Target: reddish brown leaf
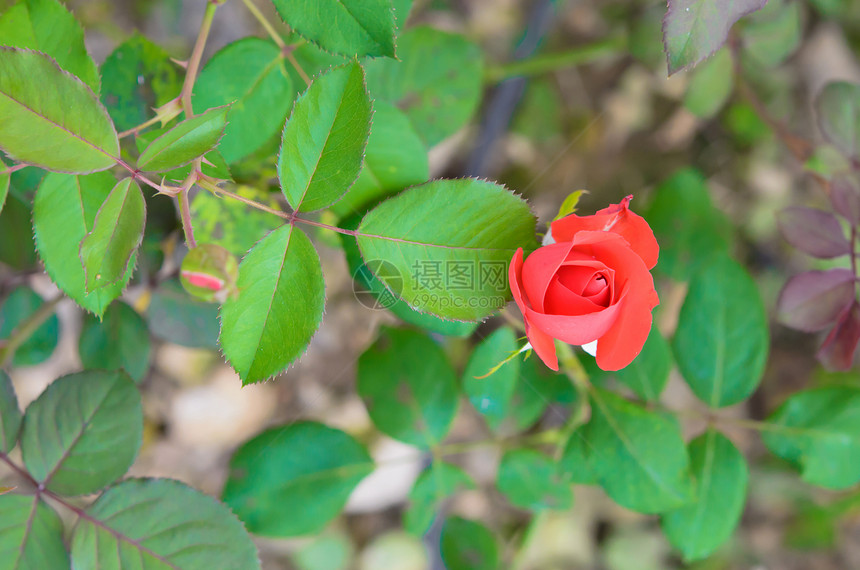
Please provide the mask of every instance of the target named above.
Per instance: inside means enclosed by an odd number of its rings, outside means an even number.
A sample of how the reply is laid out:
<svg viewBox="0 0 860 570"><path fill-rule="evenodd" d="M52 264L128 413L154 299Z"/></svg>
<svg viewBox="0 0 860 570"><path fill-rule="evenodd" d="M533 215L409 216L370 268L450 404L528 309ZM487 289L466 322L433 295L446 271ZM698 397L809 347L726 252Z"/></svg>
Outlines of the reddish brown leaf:
<svg viewBox="0 0 860 570"><path fill-rule="evenodd" d="M855 351L860 340L860 305L855 301L848 310L841 315L835 327L830 333L816 355L819 360L828 370L843 371L851 370L853 364Z"/></svg>
<svg viewBox="0 0 860 570"><path fill-rule="evenodd" d="M788 242L798 249L815 257L822 258L833 258L851 253L851 246L845 235L839 222L834 214L820 210L802 207L790 207L781 211L777 216L777 222L780 231Z"/></svg>
<svg viewBox="0 0 860 570"><path fill-rule="evenodd" d="M855 298L855 275L847 269L838 268L825 271L811 271L794 276L786 284L780 294L777 304L780 321L793 328L809 332L821 330L834 322L851 304Z"/></svg>
<svg viewBox="0 0 860 570"><path fill-rule="evenodd" d="M860 224L860 185L856 177L842 176L838 176L833 179L831 183L831 201L835 212L854 225Z"/></svg>

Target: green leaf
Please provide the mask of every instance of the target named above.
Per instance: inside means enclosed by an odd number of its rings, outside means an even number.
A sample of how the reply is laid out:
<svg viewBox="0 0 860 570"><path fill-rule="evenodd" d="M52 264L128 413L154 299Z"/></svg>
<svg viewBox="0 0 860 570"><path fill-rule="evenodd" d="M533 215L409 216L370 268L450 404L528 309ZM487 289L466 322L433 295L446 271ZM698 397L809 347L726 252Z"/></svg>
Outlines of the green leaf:
<svg viewBox="0 0 860 570"><path fill-rule="evenodd" d="M690 81L684 99L684 105L692 113L701 118L709 118L717 114L729 98L733 90L733 69L732 56L728 48L723 48L715 53L711 58L704 62L692 72Z"/></svg>
<svg viewBox="0 0 860 570"><path fill-rule="evenodd" d="M458 392L455 373L441 348L423 333L386 327L381 330L377 341L362 354L358 361L357 376L357 392L364 401L374 425L381 431L394 438L422 448L432 447L440 443L448 433L457 410Z"/></svg>
<svg viewBox="0 0 860 570"><path fill-rule="evenodd" d="M607 391L596 389L592 391L592 418L583 433L591 468L596 472L600 484L611 498L624 507L639 512L650 514L666 512L683 506L692 499L693 493L689 470L689 460L677 419L647 411Z"/></svg>
<svg viewBox="0 0 860 570"><path fill-rule="evenodd" d="M220 343L224 355L246 384L265 380L285 370L306 348L321 321L325 303L324 286L319 258L311 242L303 232L290 225L285 225L261 239L242 261L239 268L238 297L229 299L222 305L220 316L221 322Z"/></svg>
<svg viewBox="0 0 860 570"><path fill-rule="evenodd" d="M215 147L222 136L227 123L228 105L211 109L202 114L181 122L151 143L141 154L138 160L138 166L141 170L157 172L174 169L202 156Z"/></svg>
<svg viewBox="0 0 860 570"><path fill-rule="evenodd" d="M229 167L217 148L213 148L204 154L201 169L202 173L213 178L224 180L232 180L232 174ZM143 151L160 137L167 134L171 130L168 126L164 128L152 129L135 137L135 143L138 150ZM193 164L187 163L183 166L173 168L161 175L166 179L179 184L187 178L191 171ZM201 195L205 193L197 193Z"/></svg>
<svg viewBox="0 0 860 570"><path fill-rule="evenodd" d="M7 173L8 174L0 174L0 213L2 213L6 200L10 184L10 180L11 176ZM3 172L7 167L5 163L0 159L0 172Z"/></svg>
<svg viewBox="0 0 860 570"><path fill-rule="evenodd" d="M284 128L278 166L281 187L291 207L297 211L312 211L327 207L340 198L358 177L370 128L372 107L364 82L364 71L356 61L345 66L335 68L315 79L308 89L296 102L292 113Z"/></svg>
<svg viewBox="0 0 860 570"><path fill-rule="evenodd" d="M153 116L153 109L160 107L179 96L182 84L182 80L177 67L171 60L169 54L162 48L136 32L131 37L121 44L107 57L102 66L102 82L101 99L118 129L122 131L129 130L143 123Z"/></svg>
<svg viewBox="0 0 860 570"><path fill-rule="evenodd" d="M402 31L406 24L413 5L413 0L392 0L392 4L394 12L395 22L398 32Z"/></svg>
<svg viewBox="0 0 860 570"><path fill-rule="evenodd" d="M536 221L525 202L500 185L473 179L435 181L411 188L371 210L360 223L356 237L363 257L369 267L382 261L392 265L398 275L377 275L392 292L418 310L449 319L468 320L480 319L503 307L508 300L507 266L517 248L534 249Z"/></svg>
<svg viewBox="0 0 860 570"><path fill-rule="evenodd" d="M65 73L46 55L28 50L0 47L0 116L4 117L0 125L0 148L12 159L56 171L83 174L113 167L119 155L119 140L107 112L92 91L76 78Z"/></svg>
<svg viewBox="0 0 860 570"><path fill-rule="evenodd" d="M110 488L87 509L87 517L81 517L73 533L71 548L73 568L97 568L107 570L118 570L146 568L180 568L190 570L202 570L214 568L259 569L260 564L256 547L241 523L225 505L181 482L167 479L128 479Z"/></svg>
<svg viewBox="0 0 860 570"><path fill-rule="evenodd" d="M195 237L199 243L212 243L220 246L237 256L242 256L252 248L260 236L282 225L282 220L268 213L246 205L240 201L216 196L208 192L197 192L191 203L191 212L194 223ZM239 186L232 191L241 196L277 209L279 204L273 199L273 195L248 186Z"/></svg>
<svg viewBox="0 0 860 570"><path fill-rule="evenodd" d="M570 481L563 476L563 470L560 470L554 461L541 452L531 449L511 449L502 456L497 476L496 484L500 492L504 494L513 505L535 512L547 509L569 509L573 503L573 495Z"/></svg>
<svg viewBox="0 0 860 570"><path fill-rule="evenodd" d="M682 375L698 398L714 408L736 404L749 397L761 381L768 354L769 340L767 316L756 285L743 267L725 255L716 255L692 277L673 340L674 355Z"/></svg>
<svg viewBox="0 0 860 570"><path fill-rule="evenodd" d="M800 43L802 35L802 6L796 2L781 0L770 0L762 10L745 21L743 27L741 35L741 44L743 48L743 55L750 59L760 66L766 68L773 68L784 62L787 57L796 50Z"/></svg>
<svg viewBox="0 0 860 570"><path fill-rule="evenodd" d="M361 57L365 55L395 57L395 23L391 0L272 0L281 17L290 27L325 50L347 56Z"/></svg>
<svg viewBox="0 0 860 570"><path fill-rule="evenodd" d="M49 490L66 495L80 495L96 492L124 474L132 464L142 442L143 418L140 394L131 378L122 371L86 371L62 377L54 381L26 410L21 435L21 445L24 464L33 478Z"/></svg>
<svg viewBox="0 0 860 570"><path fill-rule="evenodd" d="M228 45L217 52L202 70L194 85L193 104L197 112L210 108L233 103L228 124L219 145L219 150L228 163L233 163L251 154L282 129L294 95L292 83L284 66L284 57L280 50L273 42L259 38L248 37Z"/></svg>
<svg viewBox="0 0 860 570"><path fill-rule="evenodd" d="M145 223L145 201L139 186L129 177L117 183L99 209L92 224L92 228L80 242L79 255L84 268L86 288L87 292L115 284L123 279L133 265L133 257L142 240Z"/></svg>
<svg viewBox="0 0 860 570"><path fill-rule="evenodd" d="M14 494L5 494L0 497L0 518L3 522L0 532L0 558L3 562L3 567L15 570L31 570L69 568L69 557L63 542L63 523L55 511L37 496L26 496Z"/></svg>
<svg viewBox="0 0 860 570"><path fill-rule="evenodd" d="M99 93L99 76L97 67L87 52L84 40L84 30L72 14L61 3L54 0L24 0L13 6L0 17L0 37L4 46L27 48L40 52L54 59L62 69L79 78L91 88L94 93Z"/></svg>
<svg viewBox="0 0 860 570"><path fill-rule="evenodd" d="M452 517L445 522L441 534L441 555L447 570L496 570L499 566L499 558L498 545L495 537L485 526L477 522L458 517Z"/></svg>
<svg viewBox="0 0 860 570"><path fill-rule="evenodd" d="M390 103L380 100L373 103L374 110L372 126L364 157L364 163L358 178L341 200L332 205L330 209L341 218L360 212L364 212L367 206L373 205L381 199L411 186L426 182L429 178L429 165L427 153L423 142L415 131L406 115Z"/></svg>
<svg viewBox="0 0 860 570"><path fill-rule="evenodd" d="M367 84L372 96L390 102L405 112L418 133L430 147L463 127L471 119L482 97L483 58L480 48L461 35L448 33L427 27L417 27L404 32L398 39L398 56L401 61L378 59L366 62Z"/></svg>
<svg viewBox="0 0 860 570"><path fill-rule="evenodd" d="M18 405L18 401L10 379L4 371L0 370L0 453L8 453L16 446L22 420L22 415Z"/></svg>
<svg viewBox="0 0 860 570"><path fill-rule="evenodd" d="M566 479L574 483L590 485L598 485L600 476L596 469L596 464L593 458L596 453L591 442L588 438L588 426L582 426L573 432L566 443L559 465L559 469Z"/></svg>
<svg viewBox="0 0 860 570"><path fill-rule="evenodd" d="M243 521L251 532L259 535L280 537L317 533L340 512L355 486L373 470L373 462L364 447L346 433L315 422L300 422L294 424L270 429L247 442L235 453L230 462L230 472L222 498Z"/></svg>
<svg viewBox="0 0 860 570"><path fill-rule="evenodd" d="M185 291L177 280L162 282L154 292L146 314L146 319L153 335L166 341L188 347L201 348L216 348L218 344L219 325L218 320L218 305L195 300Z"/></svg>
<svg viewBox="0 0 860 570"><path fill-rule="evenodd" d="M651 226L660 245L660 257L656 270L677 280L686 281L713 252L728 251L731 235L730 223L722 213L713 206L706 180L700 171L692 168L684 168L658 186L655 197L644 216Z"/></svg>
<svg viewBox="0 0 860 570"><path fill-rule="evenodd" d="M416 311L409 304L393 295L374 274L374 270L383 274L390 274L395 278L398 273L395 267L381 262L373 264L373 271L364 264L356 240L350 236L341 233L341 243L345 253L348 266L354 281L354 294L361 305L374 310L386 309L405 322L438 334L463 337L469 336L477 327L477 323L472 323L443 320L433 315ZM360 221L360 217L355 216L340 221L339 227L352 230L356 229Z"/></svg>
<svg viewBox="0 0 860 570"><path fill-rule="evenodd" d="M572 385L566 376L552 372L536 357L525 358L521 355L517 357L520 361L519 372L514 391L507 407L507 413L498 431L505 433L525 431L541 418L547 408L551 404L570 404L577 399ZM559 418L563 419L561 412L557 412Z"/></svg>
<svg viewBox="0 0 860 570"><path fill-rule="evenodd" d="M79 351L82 363L85 368L104 369L109 370L124 369L137 383L143 379L148 369L151 349L149 333L146 322L135 310L125 303L117 301L109 306L101 322L91 315L85 316L79 339Z"/></svg>
<svg viewBox="0 0 860 570"><path fill-rule="evenodd" d="M420 474L409 493L409 505L404 514L403 526L407 531L417 536L422 536L431 526L441 504L462 489L474 489L476 485L472 478L464 471L457 466L440 461L435 461Z"/></svg>
<svg viewBox="0 0 860 570"><path fill-rule="evenodd" d="M493 430L497 430L509 413L509 406L520 375L520 358L516 357L507 361L499 368L490 374L493 369L519 350L513 330L509 327L500 327L480 343L471 356L463 374L463 389L473 407L484 416L487 423Z"/></svg>
<svg viewBox="0 0 860 570"><path fill-rule="evenodd" d="M663 34L664 46L667 57L669 75L688 67L695 65L712 54L723 45L733 24L742 17L764 7L768 0L739 0L732 2L721 2L717 0L669 0L667 12L663 24Z"/></svg>
<svg viewBox="0 0 860 570"><path fill-rule="evenodd" d="M130 278L135 265L131 261L123 278L112 285L100 288L88 293L86 287L86 277L79 255L79 244L93 228L97 213L116 183L114 177L108 173L100 173L87 176L77 176L49 173L39 186L34 200L33 225L36 246L48 274L57 286L82 307L100 317L112 300L119 296Z"/></svg>
<svg viewBox="0 0 860 570"><path fill-rule="evenodd" d="M670 542L682 552L686 562L706 558L729 538L739 522L744 508L749 474L745 458L726 437L716 430L710 429L689 444L691 471L698 483L696 500L689 505L663 515L662 527Z"/></svg>
<svg viewBox="0 0 860 570"><path fill-rule="evenodd" d="M31 240L32 230L29 223L32 216L30 203L17 195L14 190L8 194L4 208L0 214L0 262L4 263L17 270L26 270L34 267L37 263L37 258Z"/></svg>
<svg viewBox="0 0 860 570"><path fill-rule="evenodd" d="M55 312L50 315L15 351L12 361L13 366L28 366L38 364L48 359L54 351L59 341L59 321ZM0 306L0 339L8 339L14 331L42 307L44 303L43 299L29 288L22 286L12 291Z"/></svg>
<svg viewBox="0 0 860 570"><path fill-rule="evenodd" d="M849 157L860 157L860 85L839 81L828 83L821 91L815 101L819 127L827 140L834 144L842 153Z"/></svg>
<svg viewBox="0 0 860 570"><path fill-rule="evenodd" d="M647 340L640 353L627 367L614 373L618 380L635 392L642 399L646 401L657 401L666 385L673 365L672 354L669 345L660 333L656 325L653 325Z"/></svg>
<svg viewBox="0 0 860 570"><path fill-rule="evenodd" d="M803 478L810 483L833 489L849 488L860 481L860 389L847 386L836 386L808 390L794 394L767 420L772 427L762 433L765 444L774 453L801 469Z"/></svg>

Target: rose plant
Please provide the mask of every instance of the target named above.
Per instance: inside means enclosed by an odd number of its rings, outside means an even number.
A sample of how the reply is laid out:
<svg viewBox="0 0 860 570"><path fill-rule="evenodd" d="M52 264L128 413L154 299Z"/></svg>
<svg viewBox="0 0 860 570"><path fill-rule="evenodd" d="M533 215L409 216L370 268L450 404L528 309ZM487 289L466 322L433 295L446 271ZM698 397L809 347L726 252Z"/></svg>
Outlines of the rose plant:
<svg viewBox="0 0 860 570"><path fill-rule="evenodd" d="M337 519L364 479L386 464L377 446L395 441L411 450L390 462L416 467L406 496L393 497L402 512L400 537L424 555L423 540L450 570L533 565L534 540L559 533L540 512L574 510L574 485L593 485L626 509L657 517L670 544L688 561L714 556L718 566L745 508L749 479L763 476L728 436L739 428L761 431L765 446L811 484L840 491L860 484L860 392L853 377L792 393L781 406L759 403L740 421L737 413L764 380L770 344L767 304L743 259L756 258L733 240L734 226L712 202L708 178L693 165L667 177L646 167L638 176L636 214L629 197L589 215L577 215L565 200L562 215L544 227L529 204L531 188L500 172L498 182L477 177L482 169L467 167L468 177L431 179L430 150L445 139L459 151L510 121L488 97L529 77L610 57L599 82L627 85L626 69L662 87L666 69L647 62L661 31L669 72L690 68L681 105L716 133L761 134L743 121L768 108L759 101L742 108L731 97L735 81L754 97L755 82L788 57L800 26L800 3L771 0L766 10L731 27L765 0L728 3L674 0L656 11L637 2L587 3L605 29L624 28L568 53L526 55L551 18L532 17L517 61L507 62L459 18L436 18L446 3L424 2L411 18L412 0L233 0L199 0L203 18L194 44L173 52L132 32L98 65L86 48L83 26L60 0L0 0L0 368L0 568L137 568L141 559L176 568L257 568L272 558L302 568L352 568L352 561L311 561L355 549ZM339 390L347 403L367 411L325 425L325 414L274 425L223 454L220 500L167 478L123 478L139 454L153 453L153 434L175 430L159 399L177 388L150 359L165 342L217 352L243 385L279 378L283 390L305 381L295 369L325 318L337 328L345 282L369 310L388 310L387 325L354 303L373 339L355 355L355 390ZM860 126L843 119L860 116L860 88L839 83L826 90L817 107L823 132L844 160L834 167L770 117L763 117L828 190L843 220L813 210L781 221L789 242L809 254L851 265L803 274L788 284L778 304L782 320L807 332L832 327L823 361L851 369L860 334L856 258L860 227ZM29 384L30 368L50 358L62 335L77 335L78 360L22 411L16 389ZM516 130L557 130L558 140L571 139L554 118L540 122L564 88L537 80L527 91ZM209 31L234 24L234 7L256 22L259 34L214 47ZM698 404L676 411L664 392L681 381ZM457 501L466 489L486 494L487 514ZM526 2L537 9L562 10L560 2ZM80 331L59 324L70 314L80 318ZM480 448L482 469L462 456ZM275 540L317 534L311 543ZM677 566L668 552L654 567ZM489 111L480 127L475 120L479 107ZM280 417L260 414L262 426ZM710 120L731 104L720 123ZM475 128L479 136L453 136ZM461 173L454 160L445 172Z"/></svg>

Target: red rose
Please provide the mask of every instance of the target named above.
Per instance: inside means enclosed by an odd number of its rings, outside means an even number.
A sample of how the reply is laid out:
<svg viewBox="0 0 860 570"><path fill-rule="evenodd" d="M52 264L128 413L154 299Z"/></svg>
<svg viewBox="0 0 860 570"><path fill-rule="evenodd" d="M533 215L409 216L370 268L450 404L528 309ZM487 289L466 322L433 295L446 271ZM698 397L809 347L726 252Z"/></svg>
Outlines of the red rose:
<svg viewBox="0 0 860 570"><path fill-rule="evenodd" d="M659 303L650 271L657 262L659 248L652 231L644 219L628 209L631 196L590 216L570 215L551 223L551 233L555 243L537 249L523 262L523 249L516 251L509 268L509 280L514 299L523 314L527 336L535 352L548 367L558 370L554 338L574 345L585 345L596 342L596 362L602 370L618 370L624 368L639 354L650 332L653 308Z"/></svg>

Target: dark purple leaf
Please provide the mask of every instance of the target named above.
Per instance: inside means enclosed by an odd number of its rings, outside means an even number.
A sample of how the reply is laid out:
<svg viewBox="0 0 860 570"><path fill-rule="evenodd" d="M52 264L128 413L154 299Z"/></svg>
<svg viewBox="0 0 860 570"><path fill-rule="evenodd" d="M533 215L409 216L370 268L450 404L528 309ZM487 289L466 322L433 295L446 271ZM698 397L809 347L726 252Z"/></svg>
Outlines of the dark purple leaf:
<svg viewBox="0 0 860 570"><path fill-rule="evenodd" d="M663 21L663 32L664 46L667 57L669 75L696 64L712 54L723 45L733 24L743 16L763 8L768 0L668 0L668 9Z"/></svg>
<svg viewBox="0 0 860 570"><path fill-rule="evenodd" d="M845 371L850 370L853 364L855 351L860 340L860 305L855 301L849 309L844 312L834 328L830 333L816 355L819 360L828 370Z"/></svg>
<svg viewBox="0 0 860 570"><path fill-rule="evenodd" d="M860 111L860 85L841 81L827 84L818 95L815 103L819 127L827 140L831 142L848 157L860 157Z"/></svg>
<svg viewBox="0 0 860 570"><path fill-rule="evenodd" d="M854 225L860 224L860 186L856 177L852 176L838 176L833 179L831 183L831 201L835 212Z"/></svg>
<svg viewBox="0 0 860 570"><path fill-rule="evenodd" d="M796 275L787 282L780 294L777 305L780 321L793 328L809 332L821 330L834 322L851 304L855 298L855 276L850 270L841 268L824 271L812 271Z"/></svg>
<svg viewBox="0 0 860 570"><path fill-rule="evenodd" d="M839 222L834 214L820 210L802 207L790 207L781 211L777 216L778 227L786 240L792 245L802 251L818 258L833 258L851 253L851 246L845 235Z"/></svg>

